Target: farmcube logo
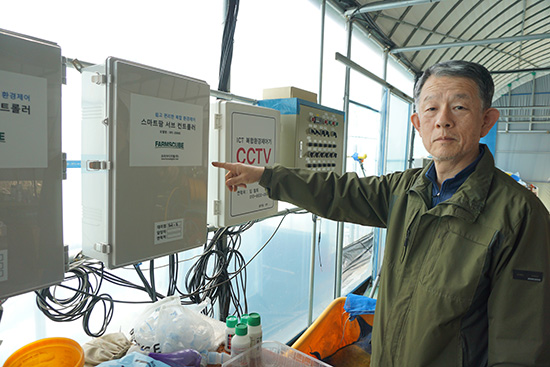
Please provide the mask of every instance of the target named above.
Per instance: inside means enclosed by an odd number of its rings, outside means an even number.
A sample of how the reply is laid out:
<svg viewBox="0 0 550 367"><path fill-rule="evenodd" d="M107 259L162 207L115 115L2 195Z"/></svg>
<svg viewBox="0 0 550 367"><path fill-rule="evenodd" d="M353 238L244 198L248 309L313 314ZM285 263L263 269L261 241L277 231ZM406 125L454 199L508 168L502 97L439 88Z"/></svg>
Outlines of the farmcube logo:
<svg viewBox="0 0 550 367"><path fill-rule="evenodd" d="M167 148L180 149L184 149L184 144L183 142L163 141L155 141L155 148Z"/></svg>

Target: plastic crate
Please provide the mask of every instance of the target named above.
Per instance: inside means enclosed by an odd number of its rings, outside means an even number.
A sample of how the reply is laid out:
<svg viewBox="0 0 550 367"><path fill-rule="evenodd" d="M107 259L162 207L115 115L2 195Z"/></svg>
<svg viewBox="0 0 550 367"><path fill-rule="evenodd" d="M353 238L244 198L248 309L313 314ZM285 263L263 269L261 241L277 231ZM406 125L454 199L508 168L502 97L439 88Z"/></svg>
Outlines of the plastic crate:
<svg viewBox="0 0 550 367"><path fill-rule="evenodd" d="M361 332L361 328L357 318L353 321L349 321L349 315L344 308L346 297L341 297L332 301L331 303L315 321L295 342L291 347L309 355L315 354L319 359L325 359L335 353L339 350L355 342L359 339ZM373 319L374 315L360 315L369 325L373 326Z"/></svg>
<svg viewBox="0 0 550 367"><path fill-rule="evenodd" d="M281 343L272 341L267 341L250 349L222 364L222 367L242 367L246 366L251 367L300 367L304 366L315 367L331 367L330 365L309 356L299 351Z"/></svg>

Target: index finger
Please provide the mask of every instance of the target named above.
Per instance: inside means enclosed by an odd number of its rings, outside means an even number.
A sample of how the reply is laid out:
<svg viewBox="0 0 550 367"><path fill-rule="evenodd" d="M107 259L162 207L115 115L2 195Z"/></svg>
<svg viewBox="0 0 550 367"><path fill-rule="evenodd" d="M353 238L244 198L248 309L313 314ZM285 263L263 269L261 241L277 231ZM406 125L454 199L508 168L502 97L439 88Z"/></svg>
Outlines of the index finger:
<svg viewBox="0 0 550 367"><path fill-rule="evenodd" d="M234 164L225 162L215 162L215 161L211 164L215 167L222 168L228 170L230 170Z"/></svg>

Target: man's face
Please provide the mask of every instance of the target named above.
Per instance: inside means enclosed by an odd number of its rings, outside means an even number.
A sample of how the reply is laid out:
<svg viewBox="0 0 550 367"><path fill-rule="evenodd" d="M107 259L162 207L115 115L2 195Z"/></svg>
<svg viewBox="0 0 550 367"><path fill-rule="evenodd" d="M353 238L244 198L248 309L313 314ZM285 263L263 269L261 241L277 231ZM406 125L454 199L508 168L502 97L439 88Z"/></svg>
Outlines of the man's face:
<svg viewBox="0 0 550 367"><path fill-rule="evenodd" d="M420 94L418 112L411 116L411 121L421 136L425 147L436 161L450 161L455 164L466 166L478 156L479 139L487 134L498 118L499 114L497 110L492 108L483 110L478 87L476 83L468 78L443 76L439 77L431 75L425 83Z"/></svg>

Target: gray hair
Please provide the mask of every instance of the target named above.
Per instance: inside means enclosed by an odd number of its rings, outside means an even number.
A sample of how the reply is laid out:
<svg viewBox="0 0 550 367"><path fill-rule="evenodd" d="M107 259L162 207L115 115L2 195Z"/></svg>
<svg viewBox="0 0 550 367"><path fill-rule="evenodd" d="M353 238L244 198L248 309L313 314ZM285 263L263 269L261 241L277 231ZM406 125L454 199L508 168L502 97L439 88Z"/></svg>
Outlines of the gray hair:
<svg viewBox="0 0 550 367"><path fill-rule="evenodd" d="M446 76L467 78L475 82L478 87L480 97L482 101L482 106L484 110L490 108L494 92L494 85L493 80L488 70L480 64L459 60L452 60L439 63L432 66L425 70L415 84L414 94L415 103L418 107L420 94L423 87L428 78L433 75L437 77Z"/></svg>

